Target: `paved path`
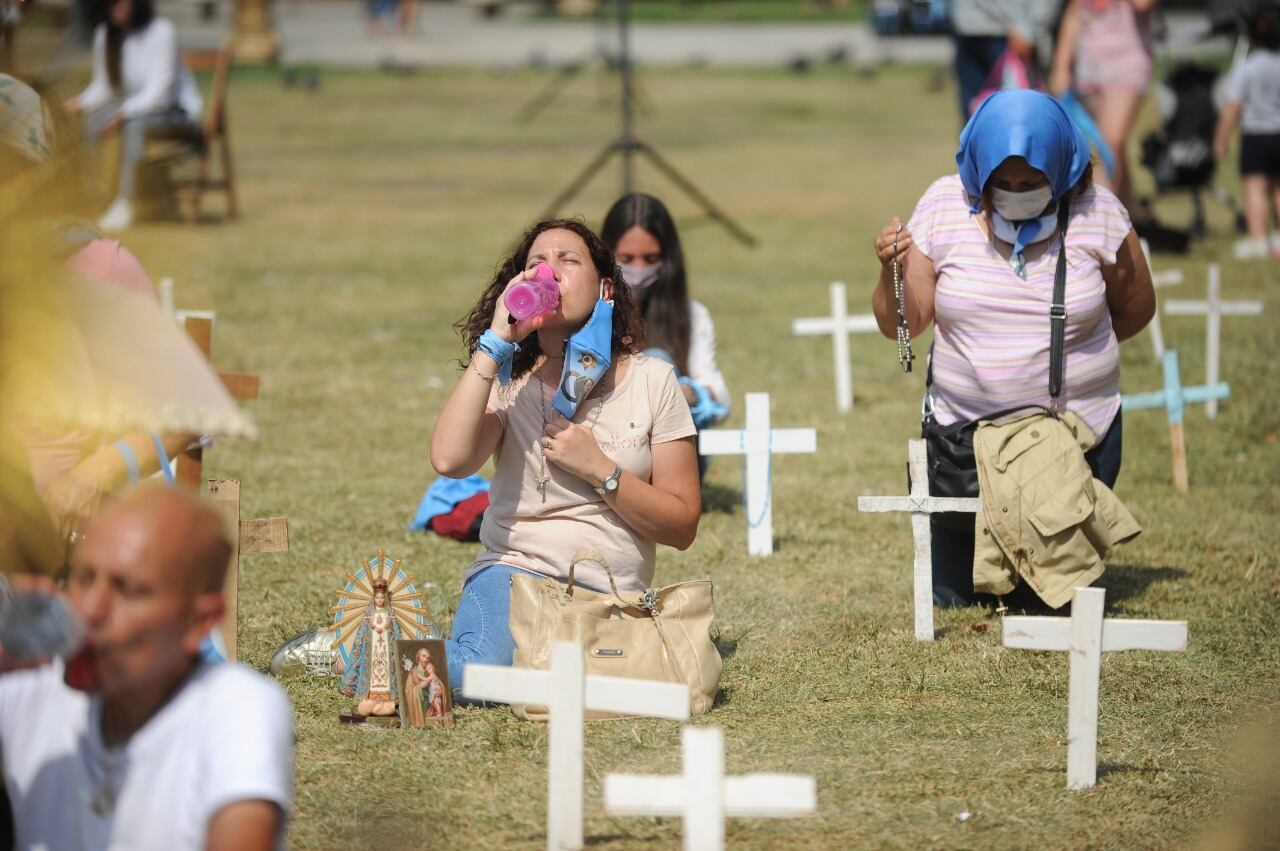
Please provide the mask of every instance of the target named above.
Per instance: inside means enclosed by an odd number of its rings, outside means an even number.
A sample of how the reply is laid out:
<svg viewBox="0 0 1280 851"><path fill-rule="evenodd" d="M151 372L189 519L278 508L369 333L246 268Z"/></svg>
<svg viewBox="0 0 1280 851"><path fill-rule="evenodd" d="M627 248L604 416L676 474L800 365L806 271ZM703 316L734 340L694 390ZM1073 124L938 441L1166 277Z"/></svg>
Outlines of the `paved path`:
<svg viewBox="0 0 1280 851"><path fill-rule="evenodd" d="M410 37L369 37L363 29L362 4L295 0L277 0L275 16L283 44L283 64L313 63L336 66L375 67L385 65L511 68L528 65L562 65L590 61L616 50L616 25L531 19L532 6L509 6L496 18L486 18L473 6L462 3L424 3L421 8L418 33ZM866 24L636 24L632 29L633 53L639 63L651 66L785 66L800 60L816 63L835 56L861 66L887 62L948 64L952 50L946 37L877 38ZM184 43L213 44L219 41L227 26L225 17L211 22L199 22L194 0L160 0L160 8L178 23ZM1229 50L1229 44L1223 39L1204 41L1198 38L1208 26L1201 15L1172 18L1170 45L1176 55Z"/></svg>

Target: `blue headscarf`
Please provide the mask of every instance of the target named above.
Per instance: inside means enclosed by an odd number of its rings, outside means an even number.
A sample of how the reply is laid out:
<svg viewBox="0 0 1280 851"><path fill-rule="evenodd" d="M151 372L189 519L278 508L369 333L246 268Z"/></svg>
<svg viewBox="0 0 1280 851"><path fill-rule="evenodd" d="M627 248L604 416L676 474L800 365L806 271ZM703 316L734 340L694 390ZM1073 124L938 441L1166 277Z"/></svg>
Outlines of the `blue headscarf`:
<svg viewBox="0 0 1280 851"><path fill-rule="evenodd" d="M1078 182L1090 160L1090 147L1059 102L1049 95L1029 89L1009 89L994 92L980 105L961 133L956 158L962 183L972 202L970 213L980 212L982 193L992 172L1009 157L1018 156L1046 175L1053 190L1053 200L1057 201ZM1012 252L1017 256L1039 231L1040 223L1032 219L1021 226Z"/></svg>

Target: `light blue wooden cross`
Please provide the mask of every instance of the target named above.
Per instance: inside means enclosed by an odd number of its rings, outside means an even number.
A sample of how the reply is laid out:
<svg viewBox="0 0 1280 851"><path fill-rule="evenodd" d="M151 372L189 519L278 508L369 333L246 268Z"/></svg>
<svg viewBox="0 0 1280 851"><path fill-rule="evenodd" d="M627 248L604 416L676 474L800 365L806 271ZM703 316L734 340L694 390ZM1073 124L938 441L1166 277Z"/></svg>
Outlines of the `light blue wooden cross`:
<svg viewBox="0 0 1280 851"><path fill-rule="evenodd" d="M1184 492L1188 491L1188 479L1183 431L1183 411L1187 404L1203 404L1211 400L1221 400L1230 397L1230 389L1228 383L1220 383L1208 386L1181 387L1178 360L1176 350L1166 350L1163 355L1164 389L1159 391L1126 395L1122 396L1122 410L1127 411L1162 408L1166 409L1170 429L1174 484L1177 491Z"/></svg>

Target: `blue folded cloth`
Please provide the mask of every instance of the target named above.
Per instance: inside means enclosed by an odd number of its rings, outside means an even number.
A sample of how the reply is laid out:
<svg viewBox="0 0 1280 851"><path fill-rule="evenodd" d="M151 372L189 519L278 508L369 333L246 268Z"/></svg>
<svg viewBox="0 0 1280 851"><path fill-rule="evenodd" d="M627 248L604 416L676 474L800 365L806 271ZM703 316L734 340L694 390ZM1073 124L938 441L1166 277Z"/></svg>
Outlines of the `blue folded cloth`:
<svg viewBox="0 0 1280 851"><path fill-rule="evenodd" d="M425 493L409 528L413 530L428 530L428 524L433 517L450 512L460 502L476 494L489 491L490 481L477 474L460 479L440 477L433 481Z"/></svg>

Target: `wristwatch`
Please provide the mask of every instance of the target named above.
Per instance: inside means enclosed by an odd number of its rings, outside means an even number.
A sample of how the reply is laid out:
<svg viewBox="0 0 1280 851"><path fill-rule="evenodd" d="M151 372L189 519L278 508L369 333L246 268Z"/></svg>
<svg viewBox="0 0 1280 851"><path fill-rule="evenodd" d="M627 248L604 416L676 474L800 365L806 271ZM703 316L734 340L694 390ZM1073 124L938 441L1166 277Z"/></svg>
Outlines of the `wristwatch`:
<svg viewBox="0 0 1280 851"><path fill-rule="evenodd" d="M604 479L600 487L593 488L597 494L604 496L617 491L622 473L621 466L615 466L613 472Z"/></svg>

